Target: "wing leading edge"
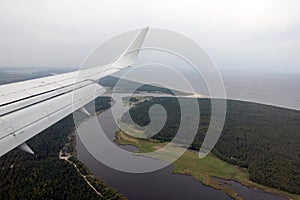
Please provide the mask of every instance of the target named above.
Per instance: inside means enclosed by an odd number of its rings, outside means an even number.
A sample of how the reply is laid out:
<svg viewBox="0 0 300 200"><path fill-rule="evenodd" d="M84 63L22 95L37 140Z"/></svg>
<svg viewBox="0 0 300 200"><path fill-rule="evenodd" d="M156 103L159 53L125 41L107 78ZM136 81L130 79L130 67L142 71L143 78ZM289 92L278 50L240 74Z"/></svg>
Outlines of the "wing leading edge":
<svg viewBox="0 0 300 200"><path fill-rule="evenodd" d="M148 30L148 28L144 28L138 33L123 54L114 62L106 66L91 68L80 72L80 81L78 81L79 71L48 77L4 85L0 86L0 157L13 149L17 147L28 152L32 153L31 149L24 143L28 140L73 112L80 109L100 95L105 92L105 89L95 82L100 78L118 71L123 68L130 66L135 62ZM72 94L76 91L76 95Z"/></svg>

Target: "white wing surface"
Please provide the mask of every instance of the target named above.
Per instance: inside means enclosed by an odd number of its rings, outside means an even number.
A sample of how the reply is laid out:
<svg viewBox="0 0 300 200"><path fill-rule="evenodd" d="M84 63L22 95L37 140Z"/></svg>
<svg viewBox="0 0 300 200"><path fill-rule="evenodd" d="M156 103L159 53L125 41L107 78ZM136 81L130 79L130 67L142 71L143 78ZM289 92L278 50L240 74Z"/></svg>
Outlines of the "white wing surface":
<svg viewBox="0 0 300 200"><path fill-rule="evenodd" d="M13 149L17 147L28 152L33 153L31 149L25 144L26 141L65 117L75 111L83 107L105 91L97 82L100 78L111 74L131 65L135 62L148 30L148 28L144 28L138 33L123 54L114 62L106 66L91 68L80 72L80 81L78 81L78 71L49 77L42 78L26 81L8 84L0 86L0 157ZM72 94L76 91L76 95Z"/></svg>

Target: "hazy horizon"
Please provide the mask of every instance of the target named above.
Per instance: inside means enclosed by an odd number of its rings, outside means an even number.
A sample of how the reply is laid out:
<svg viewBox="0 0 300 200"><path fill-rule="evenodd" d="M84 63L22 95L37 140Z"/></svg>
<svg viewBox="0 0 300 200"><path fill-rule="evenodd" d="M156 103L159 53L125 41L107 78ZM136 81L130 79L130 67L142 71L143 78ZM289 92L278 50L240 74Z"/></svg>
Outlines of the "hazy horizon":
<svg viewBox="0 0 300 200"><path fill-rule="evenodd" d="M299 93L295 92L300 86L300 73L288 73L290 72L280 73L272 71L271 73L261 73L253 72L235 71L232 73L228 71L221 71L226 91L226 95L228 99L232 99L246 101L261 103L271 105L293 109L300 110L300 97ZM46 71L49 76L53 72L60 73L64 73L70 71L76 70L76 68L71 69L69 68L56 67L50 68L46 67L40 68L22 68L18 67L14 68L8 67L6 68L0 67L0 72L8 72L4 77L9 77L15 74L21 74L28 73L30 78L30 74L34 74L39 71L44 72ZM20 69L25 69L21 71L16 71ZM203 92L205 93L205 89Z"/></svg>

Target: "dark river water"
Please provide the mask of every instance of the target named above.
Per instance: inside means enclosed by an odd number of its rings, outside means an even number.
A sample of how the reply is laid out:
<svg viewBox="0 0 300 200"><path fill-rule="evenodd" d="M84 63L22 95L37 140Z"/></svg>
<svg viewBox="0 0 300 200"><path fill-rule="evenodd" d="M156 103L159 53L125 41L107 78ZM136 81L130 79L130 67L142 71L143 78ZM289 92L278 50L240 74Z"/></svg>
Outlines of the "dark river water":
<svg viewBox="0 0 300 200"><path fill-rule="evenodd" d="M189 176L177 174L172 174L173 166L169 166L157 171L143 174L136 174L121 172L108 167L98 161L89 153L80 140L77 136L77 143L78 159L84 163L92 172L95 176L123 194L130 200L136 200L171 199L176 200L189 199L193 200L206 199L232 199L223 192L203 185L198 181ZM101 113L98 117L98 120L109 139L113 139L116 131L119 130L112 117L110 110ZM94 124L91 119L84 122L78 127L79 131L77 132L88 134L92 141L94 133L100 130L95 129ZM101 141L99 141L99 146L101 146Z"/></svg>
<svg viewBox="0 0 300 200"><path fill-rule="evenodd" d="M217 178L214 179L220 182L222 186L234 189L243 199L256 200L279 200L286 199L286 200L289 199L285 197L280 195L276 195L252 188L249 188L238 183L238 182Z"/></svg>
<svg viewBox="0 0 300 200"><path fill-rule="evenodd" d="M178 174L172 174L173 166L171 165L160 170L153 172L141 174L136 174L121 172L106 166L93 157L84 146L79 137L77 137L77 145L78 157L91 171L95 176L97 178L104 181L110 186L116 189L130 200L140 200L167 199L178 200L187 199L191 200L208 199L231 199L228 195L223 192L203 185L198 181L194 179L190 176ZM234 183L234 189L239 192L244 199L257 199L274 200L286 199L284 197L247 188L237 183ZM99 115L97 117L100 124L107 137L112 141L113 141L115 133L119 129L112 118L111 110L107 110ZM95 125L92 118L81 124L78 128L78 134L85 134L85 138L89 140L95 140L95 135L99 134L99 130ZM136 149L130 146L120 146L129 151L135 151ZM100 151L102 145L101 141L97 141L97 145ZM158 161L150 158L146 158L153 160L154 163Z"/></svg>

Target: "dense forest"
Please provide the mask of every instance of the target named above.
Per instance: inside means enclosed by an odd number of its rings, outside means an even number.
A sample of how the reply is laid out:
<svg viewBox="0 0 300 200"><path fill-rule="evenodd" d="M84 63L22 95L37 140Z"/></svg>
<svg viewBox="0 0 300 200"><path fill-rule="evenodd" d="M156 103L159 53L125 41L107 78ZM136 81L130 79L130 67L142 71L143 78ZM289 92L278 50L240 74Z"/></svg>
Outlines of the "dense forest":
<svg viewBox="0 0 300 200"><path fill-rule="evenodd" d="M60 151L69 141L69 136L74 128L74 124L72 116L70 115L33 138L28 143L35 153L35 155L31 155L17 150L11 152L0 158L0 199L85 199L123 199L123 196L118 194L116 191L110 188L102 182L94 180L92 184L97 186L97 187L104 196L104 198L97 195L88 185L71 164L63 160L60 160L58 156ZM96 99L96 108L98 111L106 109L110 107L110 98L103 97ZM91 105L87 105L87 109L91 109ZM83 114L82 119L85 117Z"/></svg>
<svg viewBox="0 0 300 200"><path fill-rule="evenodd" d="M231 100L227 100L227 114L224 128L218 142L213 151L215 155L229 163L238 165L242 167L248 168L250 175L250 180L262 184L293 193L300 194L300 111L293 110L254 103ZM143 102L134 107L129 111L132 118L138 125L143 126L149 124L150 120L148 113L150 107L155 104L160 104L167 110L167 120L163 128L154 138L164 141L170 141L177 132L180 121L180 110L177 98L167 97L169 98L154 98ZM210 108L210 99L198 99L199 105L201 111L200 122L198 132L191 148L195 149L199 149L205 136L210 120L211 113ZM124 115L122 120L127 121L129 115Z"/></svg>
<svg viewBox="0 0 300 200"><path fill-rule="evenodd" d="M65 73L73 71L75 69L69 68L37 68L11 67L0 67L0 85L5 84L21 81L44 77L49 76L51 76L57 74Z"/></svg>
<svg viewBox="0 0 300 200"><path fill-rule="evenodd" d="M117 82L121 80L119 78L112 76L109 75L109 76L104 77L99 80L99 84L105 87L113 88L115 90L120 90L130 92L149 92L162 93L174 95L173 91L172 90L162 87L146 84L142 84L132 81L123 79L120 83ZM178 91L174 91L178 95L189 94L187 93L186 93ZM138 87L136 87L140 85L142 86ZM136 89L136 90L133 89L137 88Z"/></svg>

